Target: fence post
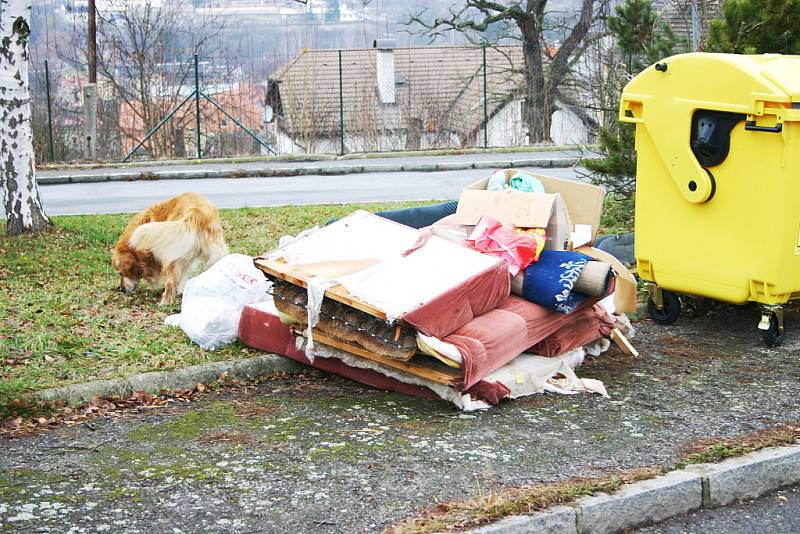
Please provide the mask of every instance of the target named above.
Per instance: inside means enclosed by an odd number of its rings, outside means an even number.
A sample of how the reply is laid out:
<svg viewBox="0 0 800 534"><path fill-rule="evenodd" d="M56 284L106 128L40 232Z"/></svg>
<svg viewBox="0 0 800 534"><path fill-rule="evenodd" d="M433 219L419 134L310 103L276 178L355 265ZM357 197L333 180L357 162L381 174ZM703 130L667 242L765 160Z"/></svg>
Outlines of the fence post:
<svg viewBox="0 0 800 534"><path fill-rule="evenodd" d="M338 52L339 80L339 97L340 101L339 103L340 125L340 150L342 156L345 152L344 125L343 96L343 77L342 54L341 48Z"/></svg>
<svg viewBox="0 0 800 534"><path fill-rule="evenodd" d="M49 65L46 59L44 63L45 71L46 90L48 123L48 133L49 149L50 163L55 161L53 133L53 127L51 103L50 83L49 72Z"/></svg>
<svg viewBox="0 0 800 534"><path fill-rule="evenodd" d="M483 127L484 133L484 148L488 148L488 91L487 68L487 55L486 46L483 46L482 50L483 54L483 86L484 108L484 123Z"/></svg>
<svg viewBox="0 0 800 534"><path fill-rule="evenodd" d="M194 73L195 89L194 93L196 117L196 155L197 159L202 159L201 142L201 126L200 103L199 74L198 57L197 53L194 56Z"/></svg>

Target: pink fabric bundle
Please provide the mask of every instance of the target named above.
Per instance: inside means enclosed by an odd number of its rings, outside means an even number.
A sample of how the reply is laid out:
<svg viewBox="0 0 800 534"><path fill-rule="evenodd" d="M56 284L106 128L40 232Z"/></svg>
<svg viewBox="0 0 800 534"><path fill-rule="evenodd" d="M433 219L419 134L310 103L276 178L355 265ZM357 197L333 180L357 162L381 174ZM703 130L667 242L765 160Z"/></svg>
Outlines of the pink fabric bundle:
<svg viewBox="0 0 800 534"><path fill-rule="evenodd" d="M554 312L512 294L502 302L499 307L479 316L443 339L458 348L462 355L463 382L455 386L461 391L468 390L488 375L565 327L569 329L558 343L559 347L570 347L560 352L575 348L607 334L610 330L596 321L585 322L577 331L569 326L585 313L596 314L592 307L599 301L598 297L590 297L570 315ZM584 339L588 340L580 343L574 342Z"/></svg>
<svg viewBox="0 0 800 534"><path fill-rule="evenodd" d="M599 303L592 306L579 309L571 316L572 320L566 323L557 331L529 349L528 352L549 357L557 356L574 349L585 345L601 337L608 337L615 326L614 321L603 306Z"/></svg>
<svg viewBox="0 0 800 534"><path fill-rule="evenodd" d="M481 252L499 257L506 260L510 274L514 276L537 259L537 244L532 236L522 233L516 233L513 227L504 225L499 221L489 216L483 215L470 236L465 240L465 244Z"/></svg>

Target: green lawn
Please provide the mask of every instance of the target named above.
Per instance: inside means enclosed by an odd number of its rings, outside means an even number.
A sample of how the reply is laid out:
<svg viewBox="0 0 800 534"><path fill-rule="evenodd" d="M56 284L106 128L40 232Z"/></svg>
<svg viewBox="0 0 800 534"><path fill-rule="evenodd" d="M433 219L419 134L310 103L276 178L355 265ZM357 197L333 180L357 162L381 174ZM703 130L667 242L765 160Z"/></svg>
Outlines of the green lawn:
<svg viewBox="0 0 800 534"><path fill-rule="evenodd" d="M158 307L158 293L143 286L131 297L116 291L120 280L110 264L110 251L131 215L89 216L55 217L52 229L36 236L6 237L0 224L0 406L25 392L73 383L124 376L151 370L164 370L206 362L252 356L253 352L237 342L212 353L193 345L179 329L164 327L163 318L180 310L179 303L167 309ZM421 204L412 203L333 205L227 210L221 210L226 238L232 252L257 255L273 247L282 235L291 234L358 209L376 210Z"/></svg>
<svg viewBox="0 0 800 534"><path fill-rule="evenodd" d="M132 297L117 291L119 279L110 264L110 250L131 215L97 215L90 216L56 217L52 229L39 235L10 238L3 235L4 229L0 223L0 407L25 392L73 383L117 377L153 370L164 370L211 361L247 357L255 354L238 342L214 352L205 351L192 344L179 329L164 327L163 318L180 310L178 303L168 309L158 307L158 292L142 287ZM333 205L227 210L222 211L226 239L232 252L256 255L272 248L281 235L291 234L358 209L376 210L421 204L412 203ZM624 231L629 223L630 203L608 201L602 227L608 232Z"/></svg>

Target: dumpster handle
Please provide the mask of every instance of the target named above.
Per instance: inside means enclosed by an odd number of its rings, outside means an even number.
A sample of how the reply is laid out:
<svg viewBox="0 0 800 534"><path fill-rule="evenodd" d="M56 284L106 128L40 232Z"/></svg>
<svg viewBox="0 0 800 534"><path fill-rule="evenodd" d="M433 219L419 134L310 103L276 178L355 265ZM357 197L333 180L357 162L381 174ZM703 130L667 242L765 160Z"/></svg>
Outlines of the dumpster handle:
<svg viewBox="0 0 800 534"><path fill-rule="evenodd" d="M778 123L773 127L757 126L754 120L750 120L745 122L745 130L751 131L771 133L781 133L783 124L782 123Z"/></svg>

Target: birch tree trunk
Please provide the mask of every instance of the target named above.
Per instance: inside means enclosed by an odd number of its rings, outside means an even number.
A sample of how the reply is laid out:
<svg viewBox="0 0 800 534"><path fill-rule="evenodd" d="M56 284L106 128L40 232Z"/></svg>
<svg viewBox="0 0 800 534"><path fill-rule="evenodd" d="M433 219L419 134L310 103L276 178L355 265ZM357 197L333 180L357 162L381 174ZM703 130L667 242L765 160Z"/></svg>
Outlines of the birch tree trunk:
<svg viewBox="0 0 800 534"><path fill-rule="evenodd" d="M35 177L30 95L28 73L28 39L30 32L31 0L0 0L0 185L3 195L3 204L6 215L6 233L10 235L41 230L50 223L43 209Z"/></svg>

